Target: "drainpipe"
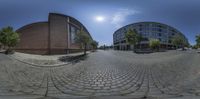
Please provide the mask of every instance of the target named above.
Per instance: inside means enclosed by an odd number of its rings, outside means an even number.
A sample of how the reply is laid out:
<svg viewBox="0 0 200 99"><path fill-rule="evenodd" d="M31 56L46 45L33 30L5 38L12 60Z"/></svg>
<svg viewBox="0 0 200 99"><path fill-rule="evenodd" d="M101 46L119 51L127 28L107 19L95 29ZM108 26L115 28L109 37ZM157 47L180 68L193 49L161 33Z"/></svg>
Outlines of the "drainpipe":
<svg viewBox="0 0 200 99"><path fill-rule="evenodd" d="M70 42L70 27L69 24L70 26L69 22L70 24L69 17L67 17L67 54L69 54Z"/></svg>
<svg viewBox="0 0 200 99"><path fill-rule="evenodd" d="M50 26L51 25L50 18L51 16L49 14L48 21L48 50L47 54L49 54L50 56L51 52L51 41L50 38L51 40L50 33L50 29L51 31Z"/></svg>

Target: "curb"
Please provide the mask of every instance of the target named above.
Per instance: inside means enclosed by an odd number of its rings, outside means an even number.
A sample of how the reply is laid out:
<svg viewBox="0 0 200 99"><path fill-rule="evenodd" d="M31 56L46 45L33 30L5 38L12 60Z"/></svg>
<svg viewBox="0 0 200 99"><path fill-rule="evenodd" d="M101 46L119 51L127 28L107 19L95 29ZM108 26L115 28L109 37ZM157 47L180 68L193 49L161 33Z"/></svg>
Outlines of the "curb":
<svg viewBox="0 0 200 99"><path fill-rule="evenodd" d="M41 65L27 62L16 58L11 56L8 56L9 58L14 59L25 64L31 65L37 67L45 67L43 68L48 67L61 67L62 66L71 64L71 62L67 63L60 64L48 65ZM74 59L72 62L75 61Z"/></svg>
<svg viewBox="0 0 200 99"><path fill-rule="evenodd" d="M80 59L80 58L74 60L67 63L60 64L48 65L41 65L27 62L16 58L11 56L12 55L8 55L9 58L14 59L25 64L27 64L35 67L39 67L46 68L46 67L51 68L56 67L60 67L71 64L76 61ZM92 52L87 53L89 54Z"/></svg>

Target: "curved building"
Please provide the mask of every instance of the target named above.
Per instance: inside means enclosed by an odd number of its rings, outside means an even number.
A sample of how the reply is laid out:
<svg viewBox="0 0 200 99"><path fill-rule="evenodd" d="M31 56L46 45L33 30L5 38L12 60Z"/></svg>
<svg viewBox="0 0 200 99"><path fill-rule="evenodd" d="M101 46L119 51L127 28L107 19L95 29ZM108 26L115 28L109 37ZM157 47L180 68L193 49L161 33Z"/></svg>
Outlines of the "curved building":
<svg viewBox="0 0 200 99"><path fill-rule="evenodd" d="M20 33L20 41L16 48L17 51L26 53L37 54L62 54L80 51L82 49L80 44L76 43L75 38L76 34L82 29L92 38L91 36L85 27L79 21L72 17L61 14L54 13L50 13L49 16L48 21L46 22L40 22L34 23L24 26L16 31L16 32ZM89 45L88 48L90 47Z"/></svg>
<svg viewBox="0 0 200 99"><path fill-rule="evenodd" d="M160 23L154 22L140 22L136 23L130 24L119 29L113 34L113 38L114 48L116 50L129 50L133 48L126 42L125 35L126 31L128 31L128 29L134 29L144 38L145 38L144 40L139 43L141 44L137 44L136 47L137 48L139 47L145 49L145 48L149 48L149 39L158 39L160 42L161 43L160 48L167 49L173 49L175 47L172 43L171 38L176 35L178 35L182 36L185 40L187 42L188 42L187 38L179 31L176 29L168 25Z"/></svg>

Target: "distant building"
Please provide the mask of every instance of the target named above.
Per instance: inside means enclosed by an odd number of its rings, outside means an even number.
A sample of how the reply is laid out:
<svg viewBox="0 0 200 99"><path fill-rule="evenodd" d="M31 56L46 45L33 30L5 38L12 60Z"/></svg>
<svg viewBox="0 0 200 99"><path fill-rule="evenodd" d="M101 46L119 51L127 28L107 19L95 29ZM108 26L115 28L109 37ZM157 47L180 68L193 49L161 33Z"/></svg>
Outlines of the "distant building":
<svg viewBox="0 0 200 99"><path fill-rule="evenodd" d="M16 31L19 33L20 33L20 41L16 48L17 51L26 53L37 54L63 54L75 52L82 50L81 45L77 43L76 44L75 38L76 34L82 29L92 38L87 30L79 21L72 17L61 14L51 13L50 12L49 17L47 22L40 22L34 23L24 26ZM87 47L90 48L90 46Z"/></svg>
<svg viewBox="0 0 200 99"><path fill-rule="evenodd" d="M113 37L114 49L117 50L128 50L132 49L132 46L127 43L126 40L125 36L126 30L127 32L130 27L130 29L134 29L144 38L145 38L141 43L136 45L136 48L140 47L141 48L146 49L144 48L149 48L149 39L158 39L161 43L160 48L167 49L171 49L175 47L172 43L171 38L176 35L180 35L181 36L186 40L184 41L188 42L187 38L179 31L176 29L172 27L165 24L154 22L140 22L136 23L130 24L121 28L114 32Z"/></svg>

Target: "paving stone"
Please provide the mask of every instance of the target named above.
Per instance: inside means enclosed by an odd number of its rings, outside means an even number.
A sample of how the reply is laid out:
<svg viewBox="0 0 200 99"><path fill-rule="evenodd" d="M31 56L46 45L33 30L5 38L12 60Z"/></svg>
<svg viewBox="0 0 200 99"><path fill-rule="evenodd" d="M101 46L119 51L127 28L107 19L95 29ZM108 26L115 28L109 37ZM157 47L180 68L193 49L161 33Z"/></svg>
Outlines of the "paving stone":
<svg viewBox="0 0 200 99"><path fill-rule="evenodd" d="M0 61L0 95L8 95L15 94L13 95L24 94L46 96L58 97L73 96L88 96L123 95L121 96L133 95L137 97L156 97L163 98L174 97L178 97L182 95L193 96L199 97L200 84L200 77L196 76L198 72L194 73L189 70L194 70L199 71L200 67L198 67L200 56L193 53L171 51L162 53L157 53L140 55L129 52L105 51L99 51L95 53L89 54L88 58L80 62L59 67L36 67L13 60L9 60L9 58L7 58L7 61ZM188 88L195 88L195 91L191 92L183 89L187 87ZM12 89L13 87L17 91L10 92L6 90ZM6 60L7 56L0 54L0 57L5 57ZM191 80L192 77L196 77L196 79Z"/></svg>

